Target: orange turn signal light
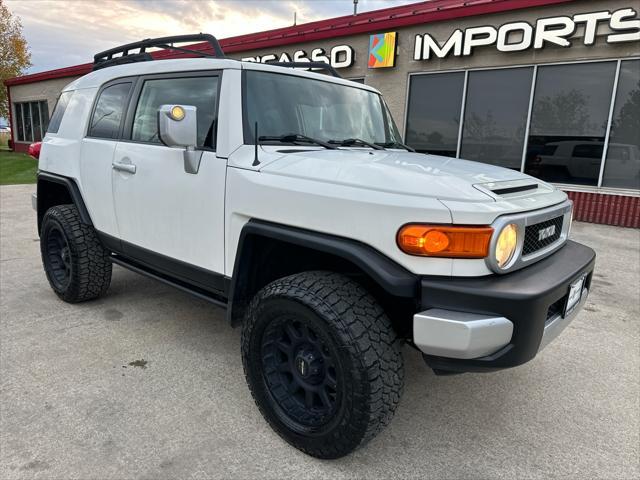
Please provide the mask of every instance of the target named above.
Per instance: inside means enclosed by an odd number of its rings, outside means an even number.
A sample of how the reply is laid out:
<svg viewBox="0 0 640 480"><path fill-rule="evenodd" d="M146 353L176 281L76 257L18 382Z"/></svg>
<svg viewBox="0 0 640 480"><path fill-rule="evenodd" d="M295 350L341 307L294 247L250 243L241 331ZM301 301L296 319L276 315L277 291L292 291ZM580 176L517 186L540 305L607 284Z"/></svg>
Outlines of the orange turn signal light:
<svg viewBox="0 0 640 480"><path fill-rule="evenodd" d="M397 241L399 248L404 252L412 255L457 258L484 258L488 256L490 242L494 229L490 227L464 227L433 225L410 224L402 227L398 232Z"/></svg>

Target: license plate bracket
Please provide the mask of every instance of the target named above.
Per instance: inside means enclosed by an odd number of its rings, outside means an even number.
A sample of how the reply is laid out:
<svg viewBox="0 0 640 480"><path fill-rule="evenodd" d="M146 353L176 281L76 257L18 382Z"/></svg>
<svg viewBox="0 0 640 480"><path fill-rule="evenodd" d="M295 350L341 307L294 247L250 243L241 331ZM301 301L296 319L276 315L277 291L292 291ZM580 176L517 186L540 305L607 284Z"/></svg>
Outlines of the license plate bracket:
<svg viewBox="0 0 640 480"><path fill-rule="evenodd" d="M580 302L583 292L586 275L581 276L581 277L570 284L569 292L565 306L563 317L565 317L571 313L577 306Z"/></svg>

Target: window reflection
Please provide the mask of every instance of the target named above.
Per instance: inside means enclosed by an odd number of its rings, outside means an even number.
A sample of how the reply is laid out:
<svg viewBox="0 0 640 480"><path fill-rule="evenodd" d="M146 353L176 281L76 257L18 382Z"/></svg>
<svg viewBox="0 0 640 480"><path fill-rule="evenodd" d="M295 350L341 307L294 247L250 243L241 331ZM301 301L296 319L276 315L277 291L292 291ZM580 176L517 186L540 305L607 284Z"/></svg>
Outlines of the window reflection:
<svg viewBox="0 0 640 480"><path fill-rule="evenodd" d="M615 62L592 63L546 66L538 68L526 161L526 173L551 182L591 185L597 185L605 136L612 89L616 66Z"/></svg>
<svg viewBox="0 0 640 480"><path fill-rule="evenodd" d="M460 158L479 161L518 170L521 168L533 68L522 68L475 71L469 73L468 80L461 152Z"/></svg>
<svg viewBox="0 0 640 480"><path fill-rule="evenodd" d="M419 152L455 157L457 152L457 147L460 119L460 113L464 81L464 72L433 74L412 76L410 81L409 102L407 121L406 143Z"/></svg>
<svg viewBox="0 0 640 480"><path fill-rule="evenodd" d="M621 66L610 135L603 180L603 186L625 188L640 189L640 60L621 61Z"/></svg>

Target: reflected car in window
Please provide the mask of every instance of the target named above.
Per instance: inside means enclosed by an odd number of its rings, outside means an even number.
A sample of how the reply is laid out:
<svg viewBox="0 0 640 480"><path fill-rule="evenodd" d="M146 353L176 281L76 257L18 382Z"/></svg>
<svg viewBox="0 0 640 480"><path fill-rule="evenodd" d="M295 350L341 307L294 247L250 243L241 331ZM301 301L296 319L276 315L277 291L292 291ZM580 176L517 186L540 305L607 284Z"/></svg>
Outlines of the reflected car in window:
<svg viewBox="0 0 640 480"><path fill-rule="evenodd" d="M544 173L547 178L552 178L557 182L568 181L575 183L591 184L599 178L604 142L598 141L560 141L545 144L539 153L528 166L528 170L537 170L538 174ZM609 154L621 159L621 164L624 168L620 168L618 173L626 177L637 177L640 170L640 151L637 146L625 144L609 144Z"/></svg>

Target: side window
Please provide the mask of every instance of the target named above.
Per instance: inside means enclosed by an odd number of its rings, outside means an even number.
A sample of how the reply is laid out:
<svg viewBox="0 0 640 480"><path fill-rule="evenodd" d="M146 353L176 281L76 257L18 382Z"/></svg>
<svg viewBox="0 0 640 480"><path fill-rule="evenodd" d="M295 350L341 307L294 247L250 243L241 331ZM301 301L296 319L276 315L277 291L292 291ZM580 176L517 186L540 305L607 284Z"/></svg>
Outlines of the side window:
<svg viewBox="0 0 640 480"><path fill-rule="evenodd" d="M603 148L603 144L594 143L593 145L589 144L580 144L575 146L573 150L573 157L578 157L598 159L602 158Z"/></svg>
<svg viewBox="0 0 640 480"><path fill-rule="evenodd" d="M72 91L68 91L62 93L59 97L48 125L47 133L57 133L63 117L71 97L73 93Z"/></svg>
<svg viewBox="0 0 640 480"><path fill-rule="evenodd" d="M106 88L101 92L94 111L88 132L88 136L109 139L117 139L120 126L126 106L126 102L131 88L131 83L119 83Z"/></svg>
<svg viewBox="0 0 640 480"><path fill-rule="evenodd" d="M166 104L175 104L195 106L197 110L198 133L197 135L198 147L215 148L215 122L217 106L218 76L208 76L200 77L148 80L144 83L133 121L132 140L144 142L161 143L157 132L157 113L160 106Z"/></svg>

